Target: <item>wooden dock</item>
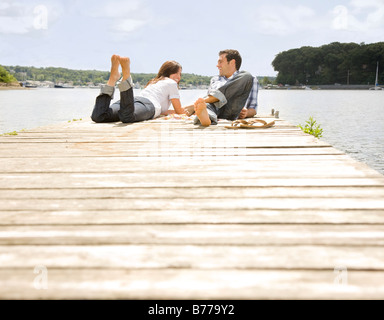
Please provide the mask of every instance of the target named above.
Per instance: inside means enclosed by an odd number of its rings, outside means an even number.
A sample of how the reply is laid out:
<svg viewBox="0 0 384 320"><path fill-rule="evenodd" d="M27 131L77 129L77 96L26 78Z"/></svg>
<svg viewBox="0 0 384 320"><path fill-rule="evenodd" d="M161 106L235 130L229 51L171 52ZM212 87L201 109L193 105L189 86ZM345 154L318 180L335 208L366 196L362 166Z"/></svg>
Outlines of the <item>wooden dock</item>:
<svg viewBox="0 0 384 320"><path fill-rule="evenodd" d="M130 125L119 123L95 124L90 121L77 121L20 132L17 136L0 136L0 299L356 299L384 299L384 176L356 161L324 142L306 134L287 122L279 120L274 128L260 130L225 130L225 122L209 128L196 127L192 123L159 120Z"/></svg>

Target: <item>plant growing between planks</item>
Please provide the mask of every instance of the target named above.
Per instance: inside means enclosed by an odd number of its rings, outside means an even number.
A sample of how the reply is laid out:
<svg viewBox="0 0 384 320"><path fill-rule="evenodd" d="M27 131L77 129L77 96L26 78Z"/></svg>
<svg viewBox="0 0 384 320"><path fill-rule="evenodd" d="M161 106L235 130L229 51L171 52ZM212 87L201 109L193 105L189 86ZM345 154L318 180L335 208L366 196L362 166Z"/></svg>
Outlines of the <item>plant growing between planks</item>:
<svg viewBox="0 0 384 320"><path fill-rule="evenodd" d="M14 136L18 135L17 131L12 131L14 132L3 133L5 134L0 134L0 136Z"/></svg>
<svg viewBox="0 0 384 320"><path fill-rule="evenodd" d="M299 128L306 133L314 136L317 138L321 138L323 133L323 129L321 129L320 125L318 125L316 120L313 119L313 117L310 117L308 121L306 121L306 125L303 127L302 125L298 125Z"/></svg>

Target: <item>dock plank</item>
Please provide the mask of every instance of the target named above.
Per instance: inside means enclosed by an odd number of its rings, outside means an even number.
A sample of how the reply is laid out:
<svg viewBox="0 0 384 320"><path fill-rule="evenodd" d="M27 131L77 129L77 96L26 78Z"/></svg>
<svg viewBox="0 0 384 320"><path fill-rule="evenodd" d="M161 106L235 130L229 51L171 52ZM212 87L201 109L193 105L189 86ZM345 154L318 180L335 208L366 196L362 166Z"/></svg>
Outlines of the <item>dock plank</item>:
<svg viewBox="0 0 384 320"><path fill-rule="evenodd" d="M230 246L292 246L313 245L355 247L377 246L383 249L384 243L384 225L296 225L238 225L234 224L228 225L218 225L194 224L188 225L178 224L176 225L90 225L78 226L68 225L56 226L52 225L44 226L0 226L0 246L43 245L139 245L184 245L217 246L221 245Z"/></svg>
<svg viewBox="0 0 384 320"><path fill-rule="evenodd" d="M0 226L21 226L50 225L54 226L65 225L130 225L134 224L143 225L148 223L155 224L206 224L210 225L237 224L302 224L311 225L318 224L329 225L336 224L355 225L384 224L384 213L382 209L376 210L371 209L335 210L326 210L322 209L312 210L298 209L290 210L258 209L246 210L236 209L236 213L232 210L200 210L186 209L178 210L159 208L155 210L141 210L131 209L100 211L102 210L74 210L70 207L63 210L56 209L46 210L0 210ZM312 201L318 201L316 198Z"/></svg>
<svg viewBox="0 0 384 320"><path fill-rule="evenodd" d="M265 246L211 245L104 245L100 243L93 245L62 245L36 246L32 245L20 246L5 247L0 246L0 260L1 268L28 268L32 270L35 266L45 266L49 270L53 268L87 268L140 270L141 269L188 269L229 270L234 269L245 270L249 269L256 270L264 269L275 270L333 270L337 267L344 266L349 270L372 271L384 271L384 251L382 246L347 246L295 245Z"/></svg>
<svg viewBox="0 0 384 320"><path fill-rule="evenodd" d="M124 187L128 188L133 187L150 188L165 187L169 188L188 187L276 187L286 187L337 186L341 187L356 186L377 186L382 187L384 183L384 178L377 176L357 177L353 178L347 177L337 177L335 178L331 175L325 175L321 177L316 177L312 173L310 177L282 177L277 174L271 176L265 175L254 177L248 177L244 175L233 177L228 177L216 175L208 176L200 175L187 180L182 174L173 176L171 172L167 175L162 175L153 180L141 178L144 174L64 174L27 175L29 174L18 175L12 174L0 176L0 188L18 189L21 188L43 188L46 186L53 188L77 188L81 186L85 188L105 188Z"/></svg>
<svg viewBox="0 0 384 320"><path fill-rule="evenodd" d="M315 200L339 198L352 198L357 199L362 198L368 201L373 198L378 199L384 199L384 186L380 187L374 187L370 186L362 187L327 187L292 187L288 188L282 187L213 187L205 188L201 187L169 188L160 187L152 188L148 194L148 188L140 188L136 187L122 188L117 187L109 188L60 188L40 189L38 188L0 189L0 199L16 200L27 199L113 199L117 201L120 199L180 199L182 198L191 200L196 199L223 199L232 198L236 194L236 199L249 198L255 198L264 199L273 198L281 200L285 198L310 198Z"/></svg>
<svg viewBox="0 0 384 320"><path fill-rule="evenodd" d="M287 198L283 199L279 198L242 198L232 197L224 199L200 199L200 202L195 199L189 199L187 195L180 195L177 199L146 198L142 199L120 199L116 200L112 199L33 199L0 199L0 207L10 210L63 210L70 207L73 210L123 210L127 208L131 210L155 210L159 208L165 208L175 210L182 210L186 208L197 211L202 210L214 210L220 212L220 210L264 210L268 209L275 210L294 210L298 209L309 210L316 210L320 208L324 210L362 210L366 209L379 210L384 210L384 198L333 198L329 199L325 198L314 201L313 198Z"/></svg>
<svg viewBox="0 0 384 320"><path fill-rule="evenodd" d="M373 272L351 270L344 276L339 277L336 269L324 270L207 270L185 269L85 269L61 269L49 268L47 288L41 288L39 283L35 284L36 274L30 269L0 269L0 278L4 279L4 285L0 287L0 299L129 299L140 300L149 298L158 300L169 299L196 300L217 300L226 299L230 300L269 299L285 299L290 296L299 299L325 299L329 300L344 299L361 299L365 300L380 299L384 298L384 287L382 281L384 272L378 271Z"/></svg>

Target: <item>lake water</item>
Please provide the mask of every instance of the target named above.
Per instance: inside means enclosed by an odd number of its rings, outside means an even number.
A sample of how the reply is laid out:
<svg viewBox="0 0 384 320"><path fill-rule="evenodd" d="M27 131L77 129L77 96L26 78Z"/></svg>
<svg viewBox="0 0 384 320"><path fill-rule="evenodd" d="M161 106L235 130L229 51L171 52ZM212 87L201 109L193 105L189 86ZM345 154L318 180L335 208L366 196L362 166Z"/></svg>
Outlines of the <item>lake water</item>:
<svg viewBox="0 0 384 320"><path fill-rule="evenodd" d="M384 174L384 91L357 91L341 90L333 91L311 90L293 91L289 90L285 91L274 91L262 90L260 96L260 114L272 108L280 111L280 116L293 124L305 124L311 115L320 124L323 131L323 135L322 139L356 159L366 163L371 167Z"/></svg>
<svg viewBox="0 0 384 320"><path fill-rule="evenodd" d="M272 108L280 111L280 117L296 125L300 124L304 125L310 116L314 117L324 130L322 139L360 161L364 162L379 172L384 173L384 91L332 91L320 90L316 91L306 90L261 90L259 94L259 114L269 114ZM18 91L14 90L0 91L0 133L29 129L54 123L83 118L89 118L95 99L99 91L95 89L34 89ZM192 104L198 97L202 97L206 94L206 90L181 90L181 97L183 105ZM134 91L138 94L139 90Z"/></svg>

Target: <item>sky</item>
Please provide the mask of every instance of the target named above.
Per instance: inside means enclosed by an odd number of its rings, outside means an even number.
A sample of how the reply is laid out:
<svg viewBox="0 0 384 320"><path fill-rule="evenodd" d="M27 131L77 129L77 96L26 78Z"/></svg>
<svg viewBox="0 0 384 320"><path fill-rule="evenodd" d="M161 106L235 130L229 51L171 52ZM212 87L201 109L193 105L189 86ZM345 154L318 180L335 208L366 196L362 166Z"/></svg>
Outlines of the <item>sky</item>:
<svg viewBox="0 0 384 320"><path fill-rule="evenodd" d="M144 0L0 0L0 65L13 65L43 67L61 67L73 69L109 71L110 67L110 57L114 54L131 57L131 69L133 73L157 73L162 63L168 60L177 60L183 67L183 72L209 76L217 74L218 51L225 49L238 49L243 58L242 70L246 70L257 76L275 76L276 73L271 64L277 54L287 50L304 46L319 46L333 42L371 43L384 41L384 0L321 0L317 1L295 0Z"/></svg>

